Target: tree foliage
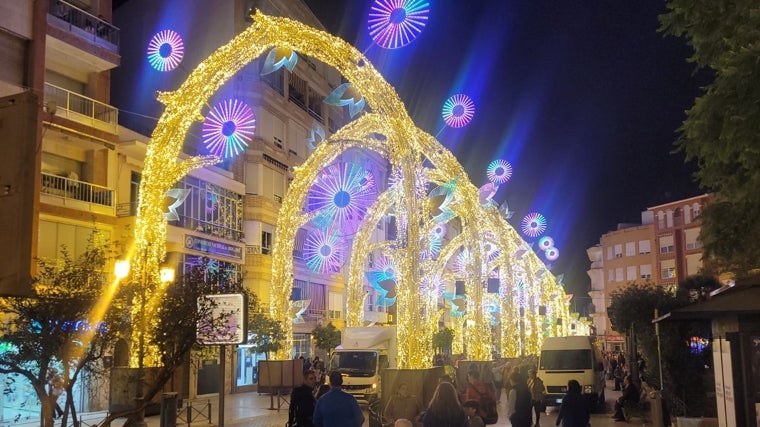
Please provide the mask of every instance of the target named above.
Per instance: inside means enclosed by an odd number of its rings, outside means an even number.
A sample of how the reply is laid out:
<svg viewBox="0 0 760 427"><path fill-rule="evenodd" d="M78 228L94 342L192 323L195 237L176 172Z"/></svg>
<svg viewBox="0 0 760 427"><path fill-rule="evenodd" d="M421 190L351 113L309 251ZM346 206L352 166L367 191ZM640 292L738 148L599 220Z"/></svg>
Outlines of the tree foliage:
<svg viewBox="0 0 760 427"><path fill-rule="evenodd" d="M3 351L0 355L0 373L20 375L31 383L42 406L43 425L53 426L53 409L55 401L51 396L53 378L61 382L66 393L63 420L64 425L69 416L76 420L73 389L82 372L86 371L95 376L103 373L102 359L117 337L127 327L124 318L109 307L99 317L95 310L103 301L100 295L106 295L108 285L102 272L109 255L107 243L95 243L97 235L93 233L84 253L75 260L65 246L61 248L60 257L57 261L38 260L38 275L33 284L33 293L31 297L0 297L0 310L7 321L0 324L0 333Z"/></svg>
<svg viewBox="0 0 760 427"><path fill-rule="evenodd" d="M632 283L613 291L608 312L614 330L628 336L632 330L638 345L637 349L647 363L643 373L649 383L659 384L658 351L658 341L652 321L655 309L662 315L698 300L713 286L713 282L705 278L690 278L687 286L681 286L673 292L663 287L648 283ZM710 323L697 321L664 321L659 323L663 384L663 389L684 400L692 415L710 415L708 409L715 405L705 405L705 391L709 388L705 382L705 366L711 364L711 352L709 346L703 352L693 352L688 344L691 337L710 338Z"/></svg>
<svg viewBox="0 0 760 427"><path fill-rule="evenodd" d="M667 34L685 38L693 49L693 55L688 59L699 68L710 70L715 77L687 113L687 118L681 126L678 149L685 154L687 161L695 160L699 163L696 177L702 187L710 191L717 191L717 200L702 212L703 225L700 238L716 272L730 271L741 277L750 274L760 266L760 227L756 226L760 214L760 96L760 63L757 59L760 55L760 5L754 0L668 0L667 4L668 12L660 17L662 31Z"/></svg>
<svg viewBox="0 0 760 427"><path fill-rule="evenodd" d="M248 343L251 344L251 351L255 353L266 353L268 358L269 353L276 352L281 349L285 338L280 322L272 318L263 309L259 299L255 293L249 294L249 332L251 337Z"/></svg>
<svg viewBox="0 0 760 427"><path fill-rule="evenodd" d="M433 349L441 353L444 352L444 349L451 349L453 341L454 335L453 330L447 327L446 327L435 333L434 333L432 341Z"/></svg>
<svg viewBox="0 0 760 427"><path fill-rule="evenodd" d="M311 334L315 341L315 346L320 349L326 351L329 355L333 349L339 345L341 341L341 333L332 323L328 323L326 326L318 325L315 327Z"/></svg>

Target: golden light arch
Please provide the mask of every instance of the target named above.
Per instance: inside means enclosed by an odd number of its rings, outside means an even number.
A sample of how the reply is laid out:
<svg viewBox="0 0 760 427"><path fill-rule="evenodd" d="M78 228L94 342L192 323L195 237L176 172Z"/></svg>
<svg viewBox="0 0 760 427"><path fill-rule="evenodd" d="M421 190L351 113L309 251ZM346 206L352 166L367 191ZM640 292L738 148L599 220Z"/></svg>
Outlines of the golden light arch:
<svg viewBox="0 0 760 427"><path fill-rule="evenodd" d="M150 287L159 286L159 266L166 254L166 221L163 215L163 197L172 186L193 169L216 163L220 160L211 156L197 156L183 161L178 158L188 129L194 122L203 120L201 112L210 97L243 67L273 47L285 47L314 58L336 69L364 96L372 111L332 135L331 141L342 140L341 147L358 147L382 151L390 163L399 167L403 177L403 196L392 203L403 203L407 212L418 213L425 209L415 197L415 168L422 157L434 165L441 178L460 180L459 196L465 202L460 215L464 223L463 227L472 239L488 230L512 230L504 220L479 221L483 216L476 187L471 184L464 170L451 153L428 134L416 128L395 91L361 53L342 40L292 20L255 13L252 25L200 63L177 90L160 94L159 99L165 106L148 146L140 191L131 276ZM340 151L325 143L314 152L306 164L297 169L281 208L273 250L272 290L270 304L271 316L282 320L287 339L284 348L275 356L289 359L292 346L292 325L289 321L289 297L292 286L292 247L296 231L309 219L300 213L308 187L319 166L333 161ZM418 259L420 226L416 221L409 221L408 234L411 247L400 256L399 269L406 272L399 282L399 307L411 314L421 304L431 304L420 300L415 289L419 278L415 265ZM422 367L428 364L416 350L424 347L428 334L414 335L409 322L399 317L399 357L400 367ZM490 337L483 321L482 305L475 285L473 312L480 330L474 337L472 358L478 360L490 359ZM347 295L352 307L356 307L358 279L355 268L351 267ZM368 135L382 133L386 141L374 140ZM473 251L477 263L480 259L480 249L474 244ZM160 293L151 293L154 299L160 299ZM386 206L378 206L379 213Z"/></svg>

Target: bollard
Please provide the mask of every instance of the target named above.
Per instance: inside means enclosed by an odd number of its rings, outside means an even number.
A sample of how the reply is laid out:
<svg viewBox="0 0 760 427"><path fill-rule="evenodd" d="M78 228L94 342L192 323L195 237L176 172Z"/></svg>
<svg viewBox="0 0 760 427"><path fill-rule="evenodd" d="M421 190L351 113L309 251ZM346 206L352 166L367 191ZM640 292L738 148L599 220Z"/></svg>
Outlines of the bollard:
<svg viewBox="0 0 760 427"><path fill-rule="evenodd" d="M177 427L177 399L178 393L174 392L167 392L162 394L160 409L160 427Z"/></svg>
<svg viewBox="0 0 760 427"><path fill-rule="evenodd" d="M661 391L652 391L649 395L650 405L651 411L651 415L653 427L665 427L665 419L666 414L665 409L663 403L663 397ZM669 420L669 414L667 414L668 418ZM668 427L670 424L668 421Z"/></svg>

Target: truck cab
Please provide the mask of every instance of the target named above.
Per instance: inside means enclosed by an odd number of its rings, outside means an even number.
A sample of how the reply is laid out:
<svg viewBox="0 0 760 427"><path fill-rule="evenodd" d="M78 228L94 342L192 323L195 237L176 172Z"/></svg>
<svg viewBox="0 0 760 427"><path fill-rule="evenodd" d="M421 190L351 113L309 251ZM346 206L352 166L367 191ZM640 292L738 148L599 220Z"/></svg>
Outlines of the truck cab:
<svg viewBox="0 0 760 427"><path fill-rule="evenodd" d="M538 376L543 380L546 390L544 403L548 406L556 406L560 404L567 389L568 380L575 379L581 384L583 395L589 400L590 408L597 408L604 403L605 395L605 384L603 363L600 350L593 337L585 336L569 336L567 337L549 337L544 340L539 359Z"/></svg>

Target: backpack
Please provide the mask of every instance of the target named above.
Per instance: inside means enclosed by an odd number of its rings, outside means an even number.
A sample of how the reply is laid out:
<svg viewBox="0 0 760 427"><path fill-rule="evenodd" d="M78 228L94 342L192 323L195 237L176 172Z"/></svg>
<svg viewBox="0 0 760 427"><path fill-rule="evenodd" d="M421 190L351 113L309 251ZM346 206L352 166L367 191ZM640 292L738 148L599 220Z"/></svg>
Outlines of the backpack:
<svg viewBox="0 0 760 427"><path fill-rule="evenodd" d="M475 387L471 387L477 392L479 396L478 403L479 401L479 414L483 420L484 424L488 425L491 424L496 424L498 420L498 416L497 405L496 401L486 393L480 393Z"/></svg>

